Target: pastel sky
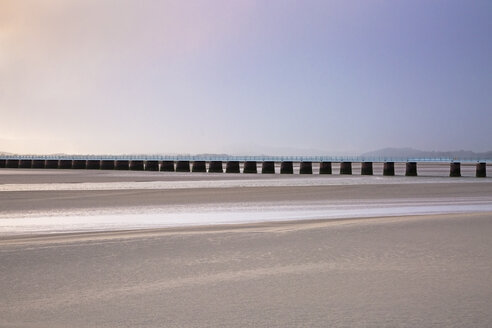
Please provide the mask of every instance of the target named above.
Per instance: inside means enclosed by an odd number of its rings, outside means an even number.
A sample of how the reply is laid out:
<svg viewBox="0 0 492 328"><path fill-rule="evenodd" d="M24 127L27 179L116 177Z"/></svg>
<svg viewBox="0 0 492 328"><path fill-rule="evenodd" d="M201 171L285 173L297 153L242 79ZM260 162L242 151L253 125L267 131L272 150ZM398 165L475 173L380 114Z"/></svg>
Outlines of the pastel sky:
<svg viewBox="0 0 492 328"><path fill-rule="evenodd" d="M62 0L0 0L0 151L23 153L151 153L312 154L359 153L385 147L411 147L426 150L492 150L492 1L447 0L371 1L292 1L192 0L188 1Z"/></svg>

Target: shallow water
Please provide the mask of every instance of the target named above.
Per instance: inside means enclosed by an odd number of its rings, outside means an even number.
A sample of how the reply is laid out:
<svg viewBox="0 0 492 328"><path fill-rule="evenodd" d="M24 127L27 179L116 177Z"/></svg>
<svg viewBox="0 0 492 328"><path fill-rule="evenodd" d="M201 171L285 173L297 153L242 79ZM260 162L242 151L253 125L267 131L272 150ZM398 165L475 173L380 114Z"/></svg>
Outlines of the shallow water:
<svg viewBox="0 0 492 328"><path fill-rule="evenodd" d="M492 183L492 179L478 179L466 177L457 178L441 177L393 177L371 176L322 176L294 177L286 179L278 178L257 178L225 180L221 179L214 179L209 176L207 180L165 181L143 181L107 182L63 183L42 183L30 184L26 183L18 184L0 184L0 191L40 191L83 190L117 190L140 189L181 189L204 188L222 188L245 187L275 187L288 186L292 187L303 186L340 186L347 185L386 184L398 185L412 183L454 183L458 182L463 183Z"/></svg>
<svg viewBox="0 0 492 328"><path fill-rule="evenodd" d="M244 223L274 221L351 218L456 213L464 213L492 211L492 199L488 197L463 197L461 198L411 199L401 200L367 200L345 201L251 203L176 205L157 207L141 207L67 210L26 212L11 214L0 214L0 234L4 235L21 234L119 230L156 228L182 226Z"/></svg>

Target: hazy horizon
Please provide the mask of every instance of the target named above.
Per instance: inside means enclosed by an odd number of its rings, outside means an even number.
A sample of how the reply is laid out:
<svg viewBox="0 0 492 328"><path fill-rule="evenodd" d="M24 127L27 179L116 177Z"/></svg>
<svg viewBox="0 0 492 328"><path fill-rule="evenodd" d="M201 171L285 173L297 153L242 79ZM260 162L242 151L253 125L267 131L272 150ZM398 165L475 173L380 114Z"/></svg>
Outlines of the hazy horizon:
<svg viewBox="0 0 492 328"><path fill-rule="evenodd" d="M132 1L7 1L0 2L0 151L24 154L60 153L81 154L183 153L278 154L285 152L323 152L333 154L358 154L388 147L450 151L462 149L480 152L492 150L492 3L488 1L301 1L160 1L139 3Z"/></svg>
<svg viewBox="0 0 492 328"><path fill-rule="evenodd" d="M67 153L60 152L46 153L17 153L5 152L0 149L0 155L41 156L72 155L78 156L82 155L95 156L137 156L141 155L148 156L217 156L223 155L228 156L303 156L307 157L314 156L350 156L363 156L372 157L377 156L396 157L435 156L451 156L464 159L469 157L486 156L488 157L478 157L481 159L492 158L492 150L483 152L475 152L468 150L434 150L428 151L410 148L395 148L389 147L387 148L375 149L364 152L356 152L352 153L346 152L332 152L313 149L297 149L279 148L277 149L271 148L270 152L254 152L210 153L205 152L199 153L158 152L148 153L140 153L136 152L130 153Z"/></svg>

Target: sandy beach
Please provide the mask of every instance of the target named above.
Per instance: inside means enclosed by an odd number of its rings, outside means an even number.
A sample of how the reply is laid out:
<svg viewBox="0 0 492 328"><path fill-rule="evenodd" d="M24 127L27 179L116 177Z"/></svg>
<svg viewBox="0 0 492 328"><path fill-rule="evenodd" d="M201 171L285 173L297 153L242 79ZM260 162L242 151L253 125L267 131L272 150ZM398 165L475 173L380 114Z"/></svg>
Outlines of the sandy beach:
<svg viewBox="0 0 492 328"><path fill-rule="evenodd" d="M0 327L218 327L488 327L492 325L491 305L492 231L492 213L477 214L276 223L267 223L232 226L169 229L145 231L93 233L24 238L9 238L0 242L0 289L2 293L0 305Z"/></svg>
<svg viewBox="0 0 492 328"><path fill-rule="evenodd" d="M283 177L207 175L160 175L158 179L141 179L142 173L47 171L16 172L5 170L1 176L3 185L0 194L0 271L0 327L369 327L491 327L490 305L492 301L492 211L487 210L492 202L491 179L437 177L433 175L401 180L357 177ZM96 223L80 233L73 227L55 234L39 230L35 224L42 212L43 220L66 220L83 216L84 220L92 220L102 213L125 213L130 210L160 218L169 218L190 208L205 209L211 214L200 224L165 227L166 222L145 225L136 230L124 225L105 226L98 230ZM293 211L306 219L271 220L269 215L281 210L287 216ZM259 222L242 223L233 219L238 213L259 216ZM232 216L224 225L206 222L213 215ZM360 216L365 212L390 214L351 218L340 215L346 212ZM189 179L196 187L169 184ZM239 204L256 208L256 212L239 208ZM134 183L135 189L128 189L122 182ZM31 230L14 231L31 224ZM232 181L224 188L221 180Z"/></svg>

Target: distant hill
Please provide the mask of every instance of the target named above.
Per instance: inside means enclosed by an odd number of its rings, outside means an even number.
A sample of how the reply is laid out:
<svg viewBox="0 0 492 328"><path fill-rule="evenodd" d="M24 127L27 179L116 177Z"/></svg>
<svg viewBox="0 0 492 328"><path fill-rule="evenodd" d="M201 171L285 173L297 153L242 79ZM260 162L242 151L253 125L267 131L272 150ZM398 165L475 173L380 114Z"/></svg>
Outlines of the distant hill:
<svg viewBox="0 0 492 328"><path fill-rule="evenodd" d="M411 148L385 148L383 149L377 150L361 154L361 156L366 157L391 157L414 158L425 158L429 157L438 158L448 158L471 159L492 159L492 151L486 152L478 153L471 151L462 150L456 151L424 151Z"/></svg>

